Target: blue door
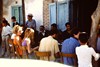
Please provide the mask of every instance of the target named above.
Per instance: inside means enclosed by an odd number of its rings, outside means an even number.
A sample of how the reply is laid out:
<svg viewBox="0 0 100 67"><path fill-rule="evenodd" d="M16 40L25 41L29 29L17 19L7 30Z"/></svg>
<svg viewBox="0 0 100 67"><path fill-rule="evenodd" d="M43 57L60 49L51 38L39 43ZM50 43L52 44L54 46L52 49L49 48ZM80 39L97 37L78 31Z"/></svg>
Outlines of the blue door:
<svg viewBox="0 0 100 67"><path fill-rule="evenodd" d="M50 11L49 9L50 13L50 22L52 23L56 22L58 26L58 30L59 29L63 31L67 28L65 28L65 23L69 21L69 6L68 2L58 2L56 3L51 4L49 5Z"/></svg>
<svg viewBox="0 0 100 67"><path fill-rule="evenodd" d="M63 31L66 29L65 24L65 23L69 21L69 6L68 2L58 2L57 5L57 22L58 28L62 30Z"/></svg>
<svg viewBox="0 0 100 67"><path fill-rule="evenodd" d="M57 20L56 12L57 12L56 8L56 6L57 8L56 3L51 3L53 4L49 4L49 8L50 20L50 24L48 25L50 25L57 22L57 21L56 18Z"/></svg>
<svg viewBox="0 0 100 67"><path fill-rule="evenodd" d="M22 6L12 6L12 16L15 16L17 21L19 24L23 24L23 19L22 10Z"/></svg>

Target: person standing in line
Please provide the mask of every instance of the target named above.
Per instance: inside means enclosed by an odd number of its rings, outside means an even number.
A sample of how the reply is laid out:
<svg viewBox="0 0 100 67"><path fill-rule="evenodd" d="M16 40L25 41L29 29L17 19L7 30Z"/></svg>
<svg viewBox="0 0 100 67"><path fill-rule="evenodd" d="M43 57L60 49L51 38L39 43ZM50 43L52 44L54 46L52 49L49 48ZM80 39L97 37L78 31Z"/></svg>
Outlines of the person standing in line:
<svg viewBox="0 0 100 67"><path fill-rule="evenodd" d="M27 19L28 19L26 23L25 24L27 28L31 28L35 30L36 30L36 23L35 19L31 19L33 18L33 15L32 14L28 14Z"/></svg>
<svg viewBox="0 0 100 67"><path fill-rule="evenodd" d="M17 17L13 16L12 15L11 20L13 24L13 28L15 25L19 25L19 24L16 20L16 18Z"/></svg>
<svg viewBox="0 0 100 67"><path fill-rule="evenodd" d="M32 50L31 45L33 44L34 46L34 30L30 28L28 28L25 30L25 34L22 42L23 54L23 58L27 58L32 59L32 52L37 48L33 48ZM38 49L38 46L37 47Z"/></svg>
<svg viewBox="0 0 100 67"><path fill-rule="evenodd" d="M69 22L68 22L64 25L66 26L66 30L62 32L63 40L64 40L71 37L71 27Z"/></svg>
<svg viewBox="0 0 100 67"><path fill-rule="evenodd" d="M57 31L57 35L55 39L60 43L62 43L62 31L58 29L57 24L53 23L52 25L51 23L51 31Z"/></svg>
<svg viewBox="0 0 100 67"><path fill-rule="evenodd" d="M94 49L92 47L88 47L87 42L89 37L87 33L85 32L81 32L83 33L80 33L79 37L79 41L81 45L82 46L76 47L76 53L78 60L78 67L92 67L92 55L96 61L100 58L100 54L96 53Z"/></svg>
<svg viewBox="0 0 100 67"><path fill-rule="evenodd" d="M2 51L2 56L6 55L6 57L9 57L10 56L9 47L8 40L11 36L12 32L12 29L9 25L7 20L3 20L2 25L3 26L2 31L2 47L3 53Z"/></svg>
<svg viewBox="0 0 100 67"><path fill-rule="evenodd" d="M45 29L45 28L42 24L39 29L40 29L39 36L38 34L39 38L39 43L41 39L45 37L49 36L49 31Z"/></svg>
<svg viewBox="0 0 100 67"><path fill-rule="evenodd" d="M27 28L31 28L35 31L34 36L35 34L34 39L34 43L36 44L30 46L33 48L37 46L38 46L38 33L39 33L36 29L36 22L34 18L33 20L33 15L32 14L28 14L27 17L28 20L26 21L25 26Z"/></svg>
<svg viewBox="0 0 100 67"><path fill-rule="evenodd" d="M23 31L22 32L22 27L18 25L15 27L14 26L15 30L15 31L14 35L15 34L13 41L13 42L15 49L17 57L18 58L22 58L22 47L21 43L22 45L22 41L21 37L20 37Z"/></svg>
<svg viewBox="0 0 100 67"><path fill-rule="evenodd" d="M80 45L78 41L78 39L80 32L78 28L73 28L71 32L71 33L73 36L67 39L62 42L62 48L61 52L66 53L75 54L75 49L77 46L81 46ZM63 57L64 61L64 65L65 64L73 66L74 64L74 59L65 57Z"/></svg>

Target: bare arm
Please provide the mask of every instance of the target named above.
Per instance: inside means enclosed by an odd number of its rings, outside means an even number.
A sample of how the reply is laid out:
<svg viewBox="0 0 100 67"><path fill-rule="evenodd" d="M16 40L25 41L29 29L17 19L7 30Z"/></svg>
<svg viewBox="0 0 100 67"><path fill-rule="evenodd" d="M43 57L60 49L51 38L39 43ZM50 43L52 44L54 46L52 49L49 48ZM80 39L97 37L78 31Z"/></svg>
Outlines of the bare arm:
<svg viewBox="0 0 100 67"><path fill-rule="evenodd" d="M28 53L31 53L31 49L30 42L31 44L30 40L27 40L27 47Z"/></svg>
<svg viewBox="0 0 100 67"><path fill-rule="evenodd" d="M20 49L22 49L21 45L22 41L22 40L18 35L16 38L16 41Z"/></svg>
<svg viewBox="0 0 100 67"><path fill-rule="evenodd" d="M92 49L92 53L95 59L96 62L100 57L100 54L96 53L92 47L91 51Z"/></svg>

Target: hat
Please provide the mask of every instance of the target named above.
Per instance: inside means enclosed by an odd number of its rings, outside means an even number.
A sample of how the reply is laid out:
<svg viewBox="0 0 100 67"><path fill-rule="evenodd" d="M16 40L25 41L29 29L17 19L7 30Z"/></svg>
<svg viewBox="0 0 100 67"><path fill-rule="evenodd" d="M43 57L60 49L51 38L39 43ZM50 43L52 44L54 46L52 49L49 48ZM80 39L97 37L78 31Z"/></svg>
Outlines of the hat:
<svg viewBox="0 0 100 67"><path fill-rule="evenodd" d="M31 14L29 14L27 15L33 17L33 15Z"/></svg>

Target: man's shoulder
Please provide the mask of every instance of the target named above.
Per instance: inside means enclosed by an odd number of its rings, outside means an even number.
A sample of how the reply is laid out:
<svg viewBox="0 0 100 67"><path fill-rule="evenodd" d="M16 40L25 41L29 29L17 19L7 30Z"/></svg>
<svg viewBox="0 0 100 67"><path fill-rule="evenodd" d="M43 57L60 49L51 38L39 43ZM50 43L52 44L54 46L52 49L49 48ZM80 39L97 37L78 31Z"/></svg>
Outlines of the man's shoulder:
<svg viewBox="0 0 100 67"><path fill-rule="evenodd" d="M40 40L43 41L44 41L48 39L48 37L45 37Z"/></svg>
<svg viewBox="0 0 100 67"><path fill-rule="evenodd" d="M70 38L65 39L63 42L69 42L71 40L71 36Z"/></svg>
<svg viewBox="0 0 100 67"><path fill-rule="evenodd" d="M36 22L35 19L32 19L32 22Z"/></svg>
<svg viewBox="0 0 100 67"><path fill-rule="evenodd" d="M9 26L6 26L6 28L13 29Z"/></svg>

